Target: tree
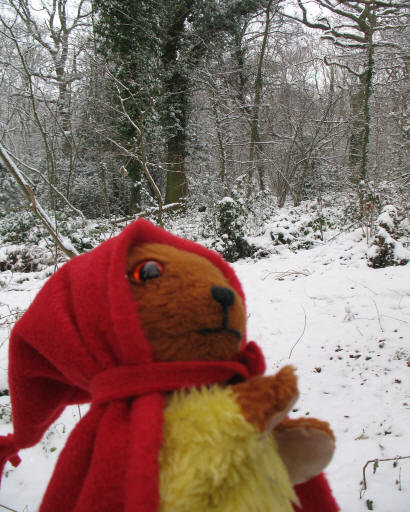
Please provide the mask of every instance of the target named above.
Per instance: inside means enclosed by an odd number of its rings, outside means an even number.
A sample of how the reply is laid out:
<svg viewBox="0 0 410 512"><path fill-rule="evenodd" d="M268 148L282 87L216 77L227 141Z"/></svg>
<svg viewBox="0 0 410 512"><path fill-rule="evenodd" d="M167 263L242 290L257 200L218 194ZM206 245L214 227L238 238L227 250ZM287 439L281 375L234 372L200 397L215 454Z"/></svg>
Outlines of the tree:
<svg viewBox="0 0 410 512"><path fill-rule="evenodd" d="M97 28L104 45L120 57L120 69L127 67L129 87L136 81L140 88L132 91L146 98L154 96L161 97L162 114L161 119L165 161L163 165L167 167L166 192L166 203L175 202L185 197L187 193L187 184L185 164L187 149L186 133L189 113L188 108L190 93L190 75L192 71L205 56L210 42L229 32L232 26L248 13L257 11L261 4L259 0L220 2L213 0L198 2L187 0L176 2L168 0L160 4L145 0L131 3L119 0L104 2L97 0L95 4L101 17ZM140 86L144 74L150 85L145 91ZM143 55L144 63L139 67L134 64L140 60Z"/></svg>
<svg viewBox="0 0 410 512"><path fill-rule="evenodd" d="M258 58L257 70L254 87L254 96L250 125L249 160L247 191L247 197L250 198L253 188L253 180L255 161L255 150L259 150L258 145L260 143L259 128L259 121L261 104L262 82L262 74L263 62L267 45L272 12L274 9L274 4L273 0L269 0L266 5L264 12L265 18L262 42ZM258 177L259 187L262 192L264 189L264 182L263 169L260 161L258 164Z"/></svg>
<svg viewBox="0 0 410 512"><path fill-rule="evenodd" d="M322 39L331 41L337 48L343 49L344 55L334 59L325 61L329 65L335 65L341 67L353 76L356 82L352 87L350 95L350 103L352 119L349 146L349 169L351 181L357 186L362 182L367 182L369 178L369 150L371 119L371 98L373 91L373 82L375 70L375 53L378 48L384 48L386 44L380 36L384 27L389 25L393 17L397 17L405 5L402 1L365 0L359 1L346 0L342 2L335 0L315 0L316 5L322 10L314 21L308 11L307 3L302 0L297 0L299 11L299 16L284 11L284 15L303 24L309 28L321 30L323 34Z"/></svg>
<svg viewBox="0 0 410 512"><path fill-rule="evenodd" d="M142 0L131 2L120 0L103 1L95 0L93 4L96 15L94 29L96 40L96 49L105 59L104 65L116 80L110 82L113 86L108 102L114 107L118 108L121 112L124 107L132 120L138 120L143 112L147 110L154 99L160 95L159 70L159 44L160 30L159 21L162 17L163 5L151 0ZM143 172L140 155L137 159L127 157L123 163L128 173L127 178L130 182L131 193L130 200L130 211L134 213L141 209ZM116 140L127 150L133 151L138 135L133 125L127 120L122 115L117 125L118 136ZM147 121L147 132L153 131L152 136L157 138L156 143L157 147L162 148L162 141L158 139L158 134L154 126L156 121L151 122L149 117ZM125 100L124 104L119 103L119 96Z"/></svg>
<svg viewBox="0 0 410 512"><path fill-rule="evenodd" d="M49 186L50 207L55 210L55 196L54 187L65 180L66 195L69 196L71 179L75 171L78 159L78 141L72 125L72 95L74 84L82 78L77 69L77 60L82 51L81 44L73 44L80 30L89 25L90 7L86 0L79 0L72 5L68 0L42 1L34 6L29 0L9 0L8 7L1 19L1 34L13 47L13 59L6 64L17 78L17 82L13 82L14 94L26 100L15 107L18 112L24 104L26 120L34 125L41 141L45 156L43 165L46 169ZM40 154L37 141L36 154ZM8 120L12 123L13 116Z"/></svg>

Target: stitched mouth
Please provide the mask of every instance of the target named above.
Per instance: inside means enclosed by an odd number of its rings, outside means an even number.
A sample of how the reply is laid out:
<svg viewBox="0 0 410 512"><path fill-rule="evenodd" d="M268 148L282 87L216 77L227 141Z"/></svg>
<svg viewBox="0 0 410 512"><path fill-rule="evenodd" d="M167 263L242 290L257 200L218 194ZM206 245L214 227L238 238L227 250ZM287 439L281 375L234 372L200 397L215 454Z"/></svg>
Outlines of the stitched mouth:
<svg viewBox="0 0 410 512"><path fill-rule="evenodd" d="M234 329L222 326L223 327L215 328L207 328L199 329L197 332L204 335L218 333L225 332L233 335L240 340L242 339L242 336L240 332Z"/></svg>
<svg viewBox="0 0 410 512"><path fill-rule="evenodd" d="M222 326L215 328L203 328L198 330L197 332L204 335L224 332L226 333L233 334L237 339L242 340L242 334L238 330L232 329L228 327L229 323L229 313L227 305L221 303L223 313L222 322Z"/></svg>

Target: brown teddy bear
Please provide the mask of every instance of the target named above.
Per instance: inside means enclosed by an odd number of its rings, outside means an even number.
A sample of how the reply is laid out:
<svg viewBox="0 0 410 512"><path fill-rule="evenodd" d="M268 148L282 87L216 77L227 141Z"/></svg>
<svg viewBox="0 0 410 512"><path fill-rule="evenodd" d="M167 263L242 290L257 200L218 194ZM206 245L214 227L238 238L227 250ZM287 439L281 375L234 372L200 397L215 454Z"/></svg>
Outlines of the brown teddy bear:
<svg viewBox="0 0 410 512"><path fill-rule="evenodd" d="M242 299L219 269L202 256L162 244L150 243L131 248L128 255L128 274L133 295L137 303L142 325L153 348L156 361L232 360L240 350L246 325L245 309ZM320 474L332 457L334 449L334 436L327 423L313 418L290 419L286 417L297 399L297 380L292 366L286 366L273 376L255 376L244 382L229 384L229 397L239 405L240 410L247 422L263 435L271 435L276 442L274 449L278 451L293 485L305 482ZM180 511L199 510L289 510L290 501L298 502L294 494L288 488L286 498L281 501L281 493L276 497L273 484L270 491L263 497L260 490L255 496L255 481L246 496L246 477L240 484L242 494L238 504L218 506L217 500L233 501L223 495L220 480L215 483L217 498L210 492L209 474L198 468L194 472L195 457L185 453L184 465L189 466L196 485L180 477L181 454L167 453L173 460L167 463L167 476L163 475L161 495L164 510ZM206 427L200 432L200 438L209 440L200 446L200 451L213 449L223 453L226 439L222 437L219 446ZM255 467L250 468L254 473L267 471L261 463L260 456L255 457ZM179 439L184 428L179 424L171 427ZM179 463L176 476L169 467L175 458ZM228 481L226 495L239 493ZM255 501L264 499L269 503L277 502L276 508ZM282 493L288 484L286 476L281 483ZM269 451L272 447L270 439L262 448ZM276 472L281 472L280 461L276 459ZM204 480L203 489L198 481L198 473ZM212 465L206 468L210 473L217 471ZM170 415L171 420L179 419L178 414ZM215 427L208 418L210 432ZM189 503L189 488L194 489ZM194 400L198 403L200 396L196 392ZM173 450L168 446L166 437L164 449ZM241 460L238 464L244 467L248 465ZM213 410L207 395L208 408ZM230 468L223 477L229 477ZM241 447L235 447L236 451L240 453ZM191 420L196 423L191 411ZM178 501L182 501L183 505L177 506ZM182 424L188 420L183 417ZM247 499L250 503L244 507ZM177 482L171 482L173 477Z"/></svg>
<svg viewBox="0 0 410 512"><path fill-rule="evenodd" d="M68 404L91 403L90 409L71 433L60 456L40 508L40 512L278 512L296 510L306 512L336 512L338 508L322 472L334 451L334 436L326 423L313 419L292 420L286 417L298 395L293 367L285 367L273 376L263 376L264 364L262 353L255 343L247 341L245 302L241 286L232 268L215 253L197 244L176 237L144 220L137 220L121 233L88 253L72 259L50 278L13 330L10 341L9 374L14 433L0 439L0 471L7 461L19 465L18 450L35 444Z"/></svg>

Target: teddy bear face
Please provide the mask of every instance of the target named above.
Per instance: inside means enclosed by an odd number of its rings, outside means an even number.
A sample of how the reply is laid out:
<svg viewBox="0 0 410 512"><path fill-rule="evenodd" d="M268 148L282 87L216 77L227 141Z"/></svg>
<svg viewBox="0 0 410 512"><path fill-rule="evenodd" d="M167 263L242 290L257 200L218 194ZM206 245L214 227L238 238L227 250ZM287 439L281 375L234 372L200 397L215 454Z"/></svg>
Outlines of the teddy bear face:
<svg viewBox="0 0 410 512"><path fill-rule="evenodd" d="M147 338L153 349L154 359L158 361L229 360L238 352L245 329L246 319L244 307L241 297L236 293L220 270L206 259L198 255L166 245L151 243L131 248L128 255L128 276L132 293L138 305L138 315Z"/></svg>

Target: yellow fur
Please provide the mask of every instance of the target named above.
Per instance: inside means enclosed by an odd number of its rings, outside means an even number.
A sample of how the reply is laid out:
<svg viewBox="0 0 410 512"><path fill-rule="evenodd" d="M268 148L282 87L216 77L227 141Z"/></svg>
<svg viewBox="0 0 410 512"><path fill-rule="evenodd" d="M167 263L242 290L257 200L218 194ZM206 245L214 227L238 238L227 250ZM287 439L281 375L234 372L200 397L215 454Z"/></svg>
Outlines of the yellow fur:
<svg viewBox="0 0 410 512"><path fill-rule="evenodd" d="M216 386L199 390L181 391L172 394L164 413L164 442L160 454L160 512L293 512L291 501L297 503L297 499L290 481L285 467L278 454L273 436L269 435L264 436L252 425L245 420L231 390Z"/></svg>

